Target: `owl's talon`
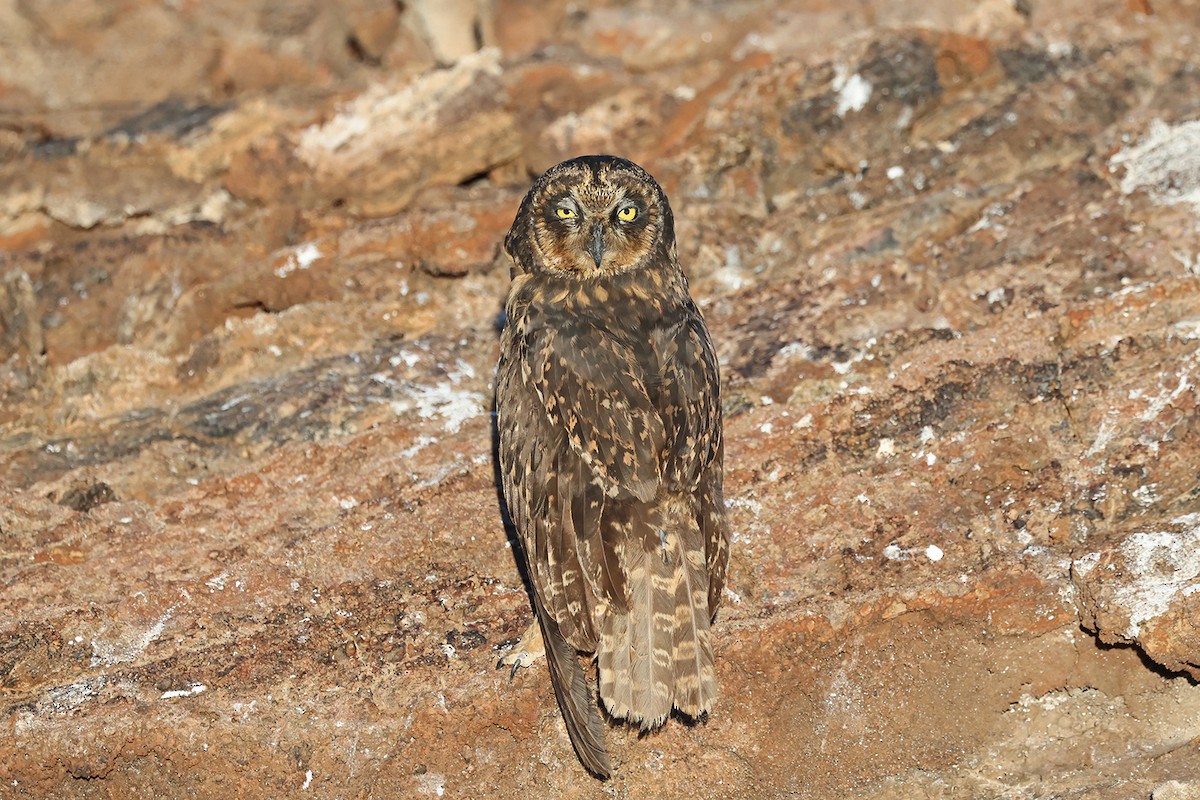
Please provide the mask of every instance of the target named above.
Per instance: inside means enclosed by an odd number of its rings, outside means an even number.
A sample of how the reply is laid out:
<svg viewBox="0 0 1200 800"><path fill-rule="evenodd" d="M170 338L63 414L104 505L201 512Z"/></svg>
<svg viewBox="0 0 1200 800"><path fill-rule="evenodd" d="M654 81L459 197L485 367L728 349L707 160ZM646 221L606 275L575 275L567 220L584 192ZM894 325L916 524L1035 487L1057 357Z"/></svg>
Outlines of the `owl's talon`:
<svg viewBox="0 0 1200 800"><path fill-rule="evenodd" d="M528 630L506 655L500 658L497 664L497 670L511 665L510 683L514 680L518 669L531 666L535 660L546 656L540 628L536 618Z"/></svg>

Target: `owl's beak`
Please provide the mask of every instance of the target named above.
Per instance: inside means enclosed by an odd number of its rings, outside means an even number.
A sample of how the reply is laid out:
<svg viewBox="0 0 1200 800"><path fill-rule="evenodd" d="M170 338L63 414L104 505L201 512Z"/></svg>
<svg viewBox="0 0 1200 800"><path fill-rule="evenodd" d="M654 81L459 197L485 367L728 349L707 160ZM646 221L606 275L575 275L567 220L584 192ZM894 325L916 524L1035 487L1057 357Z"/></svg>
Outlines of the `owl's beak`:
<svg viewBox="0 0 1200 800"><path fill-rule="evenodd" d="M587 250L592 257L597 268L600 268L605 250L604 232L602 223L596 221L591 228L591 235Z"/></svg>

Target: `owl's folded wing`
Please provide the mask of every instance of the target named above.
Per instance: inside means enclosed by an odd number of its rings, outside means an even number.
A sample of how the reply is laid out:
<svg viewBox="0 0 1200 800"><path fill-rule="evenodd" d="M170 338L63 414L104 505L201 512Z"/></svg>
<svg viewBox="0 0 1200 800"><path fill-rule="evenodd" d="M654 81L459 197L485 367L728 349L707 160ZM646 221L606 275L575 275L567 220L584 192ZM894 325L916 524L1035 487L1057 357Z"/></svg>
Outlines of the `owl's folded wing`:
<svg viewBox="0 0 1200 800"><path fill-rule="evenodd" d="M717 358L698 312L691 307L674 328L665 330L656 345L663 368L661 382L651 390L665 424L667 449L663 466L663 477L669 490L695 493L710 467L717 459L721 445L722 429Z"/></svg>
<svg viewBox="0 0 1200 800"><path fill-rule="evenodd" d="M665 440L664 426L658 410L649 397L637 359L627 346L591 327L568 326L558 329L544 328L530 337L526 376L554 426L563 431L569 447L579 456L610 497L634 497L647 502L655 497L662 477L660 458Z"/></svg>
<svg viewBox="0 0 1200 800"><path fill-rule="evenodd" d="M700 503L698 519L703 537L709 585L709 614L715 614L720 602L729 555L729 534L724 510L722 418L717 357L698 311L692 306L677 328L665 334L658 346L665 367L663 381L656 396L661 406L667 432L668 449L663 468L663 479L669 491L683 491L696 496Z"/></svg>

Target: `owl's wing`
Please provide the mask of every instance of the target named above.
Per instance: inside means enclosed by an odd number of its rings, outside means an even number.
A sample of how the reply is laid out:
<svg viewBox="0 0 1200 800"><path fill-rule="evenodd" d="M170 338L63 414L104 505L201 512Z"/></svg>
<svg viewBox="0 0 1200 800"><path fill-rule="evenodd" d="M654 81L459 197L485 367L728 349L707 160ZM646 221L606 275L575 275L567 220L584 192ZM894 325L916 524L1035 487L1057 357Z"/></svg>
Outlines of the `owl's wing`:
<svg viewBox="0 0 1200 800"><path fill-rule="evenodd" d="M566 636L576 628L575 619L582 616L586 590L576 580L572 589L565 589L561 581L564 560L569 563L568 572L579 576L579 559L573 547L564 549L561 544L564 499L561 470L556 452L564 448L560 438L548 432L541 401L525 382L527 344L507 331L497 374L497 422L500 466L507 508L519 535L528 576L533 585L535 614L543 635L548 666L556 696L568 733L582 763L595 775L605 779L612 771L604 743L603 723L575 651Z"/></svg>
<svg viewBox="0 0 1200 800"><path fill-rule="evenodd" d="M656 403L665 422L667 451L663 472L669 489L693 494L699 488L707 468L716 461L722 442L722 427L717 360L707 331L696 308L687 309L677 325L665 331L656 345L662 365L662 384L655 393Z"/></svg>
<svg viewBox="0 0 1200 800"><path fill-rule="evenodd" d="M661 477L659 458L666 438L662 419L645 386L642 368L628 346L594 328L571 321L540 329L529 341L529 380L553 426L565 433L565 439L574 455L580 459L607 496L615 498L635 497L647 503L655 497Z"/></svg>
<svg viewBox="0 0 1200 800"><path fill-rule="evenodd" d="M729 553L729 536L724 509L723 486L723 442L718 361L710 337L698 310L690 302L678 325L666 331L657 346L664 366L662 384L655 396L666 426L668 449L663 472L668 488L694 495L699 501L698 521L704 546L704 558L708 583L709 614L715 614L722 594Z"/></svg>
<svg viewBox="0 0 1200 800"><path fill-rule="evenodd" d="M664 421L645 384L641 365L647 358L605 332L573 319L559 319L551 326L539 326L528 338L525 379L545 424L546 477L535 491L545 494L544 529L533 527L533 572L545 571L541 585L547 610L557 619L567 639L586 651L594 648L598 636L593 624L596 607L601 603L623 611L629 604L629 590L623 554L626 543L640 536L635 531L650 530L652 507L662 479L660 458L666 438ZM648 337L636 346L649 348L653 344Z"/></svg>

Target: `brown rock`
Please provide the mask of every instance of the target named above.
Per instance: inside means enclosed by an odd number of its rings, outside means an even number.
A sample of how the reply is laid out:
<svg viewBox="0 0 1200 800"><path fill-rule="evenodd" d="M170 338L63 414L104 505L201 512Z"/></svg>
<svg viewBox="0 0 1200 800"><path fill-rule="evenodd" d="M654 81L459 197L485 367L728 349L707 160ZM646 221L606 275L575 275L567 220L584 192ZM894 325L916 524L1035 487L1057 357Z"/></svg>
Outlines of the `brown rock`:
<svg viewBox="0 0 1200 800"><path fill-rule="evenodd" d="M723 57L746 32L746 17L733 10L718 6L707 8L693 7L683 14L670 7L617 5L613 7L595 9L587 17L579 44L585 51L595 56L618 58L631 70L647 72L666 69L684 63L713 60Z"/></svg>
<svg viewBox="0 0 1200 800"><path fill-rule="evenodd" d="M18 269L4 275L0 283L0 360L5 360L13 356L28 360L35 360L41 357L44 351L42 327L37 311L36 295L28 274Z"/></svg>
<svg viewBox="0 0 1200 800"><path fill-rule="evenodd" d="M1200 781L1176 781L1172 780L1165 783L1155 788L1152 795L1152 800L1200 800Z"/></svg>
<svg viewBox="0 0 1200 800"><path fill-rule="evenodd" d="M497 50L487 50L462 60L450 69L429 73L412 83L401 87L377 85L343 109L332 121L302 131L295 154L313 170L314 177L326 193L345 198L352 210L376 217L405 207L424 186L455 184L515 158L519 151L519 140L513 118L504 109Z"/></svg>
<svg viewBox="0 0 1200 800"><path fill-rule="evenodd" d="M548 158L555 163L575 154L609 151L611 142L619 141L629 156L645 162L660 133L655 122L666 115L657 106L655 94L642 89L631 88L606 97L597 103L576 113L567 114L552 121L547 125L538 143L541 151L549 154Z"/></svg>
<svg viewBox="0 0 1200 800"><path fill-rule="evenodd" d="M0 81L38 98L45 127L63 136L94 132L126 114L131 104L156 102L172 95L187 96L204 83L204 74L215 55L213 42L190 31L182 17L159 3L133 2L119 12L105 4L82 1L47 7L31 4L6 5L0 12L0 48L8 55L0 64ZM147 65L168 65L169 69L148 69ZM99 59L94 54L108 52L110 57Z"/></svg>
<svg viewBox="0 0 1200 800"><path fill-rule="evenodd" d="M360 49L363 58L380 63L397 39L400 31L400 14L396 3L384 3L371 7L351 10L350 17L354 47Z"/></svg>
<svg viewBox="0 0 1200 800"><path fill-rule="evenodd" d="M944 86L951 86L961 81L972 80L984 74L994 62L990 46L986 39L955 34L943 34L938 41L937 69L939 82Z"/></svg>
<svg viewBox="0 0 1200 800"><path fill-rule="evenodd" d="M269 138L257 142L246 149L233 155L222 178L223 187L234 196L245 201L274 204L283 202L284 198L295 199L295 194L299 189L299 165L288 143L279 138Z"/></svg>
<svg viewBox="0 0 1200 800"><path fill-rule="evenodd" d="M567 4L565 0L494 0L494 27L496 44L507 57L528 55L551 41L567 16Z"/></svg>
<svg viewBox="0 0 1200 800"><path fill-rule="evenodd" d="M1200 678L1200 517L1193 513L1177 519L1162 529L1138 531L1130 534L1105 551L1092 553L1075 560L1071 574L1079 594L1080 615L1084 625L1106 643L1133 644L1166 669ZM1147 503L1154 493L1154 485L1146 485L1137 490Z"/></svg>
<svg viewBox="0 0 1200 800"><path fill-rule="evenodd" d="M314 83L319 81L319 73L314 67L300 58L283 54L252 45L238 46L234 45L224 49L217 64L210 77L211 85L223 95L227 95L268 90L295 83Z"/></svg>
<svg viewBox="0 0 1200 800"><path fill-rule="evenodd" d="M418 29L422 34L438 62L444 65L452 64L461 58L477 51L482 45L490 43L484 35L485 30L490 30L490 3L477 0L414 0L409 5Z"/></svg>
<svg viewBox="0 0 1200 800"><path fill-rule="evenodd" d="M522 159L532 173L539 174L575 152L564 154L558 143L544 135L544 130L556 122L561 126L569 123L588 107L602 103L604 99L627 88L627 81L610 69L600 64L568 63L535 59L511 65L501 76L515 117L522 121L521 132L523 138Z"/></svg>

